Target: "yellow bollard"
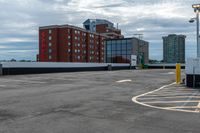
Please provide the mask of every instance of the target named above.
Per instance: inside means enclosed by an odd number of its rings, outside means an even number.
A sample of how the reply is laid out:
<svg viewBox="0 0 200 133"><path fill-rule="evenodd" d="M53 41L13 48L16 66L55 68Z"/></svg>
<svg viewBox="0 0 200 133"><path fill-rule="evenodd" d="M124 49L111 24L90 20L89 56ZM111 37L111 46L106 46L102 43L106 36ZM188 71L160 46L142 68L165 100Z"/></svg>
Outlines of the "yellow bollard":
<svg viewBox="0 0 200 133"><path fill-rule="evenodd" d="M176 83L179 84L181 83L181 65L182 64L178 63L176 65Z"/></svg>

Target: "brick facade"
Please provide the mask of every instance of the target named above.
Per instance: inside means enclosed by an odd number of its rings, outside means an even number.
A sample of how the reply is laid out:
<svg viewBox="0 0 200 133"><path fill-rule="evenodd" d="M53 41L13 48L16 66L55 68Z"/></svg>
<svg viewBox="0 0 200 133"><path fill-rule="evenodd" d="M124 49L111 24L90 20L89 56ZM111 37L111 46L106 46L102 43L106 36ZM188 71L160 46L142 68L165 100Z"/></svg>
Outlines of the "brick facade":
<svg viewBox="0 0 200 133"><path fill-rule="evenodd" d="M50 26L40 27L39 30L39 50L38 61L43 62L93 62L98 63L104 62L104 42L105 36L95 33L89 32L84 29L78 27L67 25L56 25L54 26Z"/></svg>

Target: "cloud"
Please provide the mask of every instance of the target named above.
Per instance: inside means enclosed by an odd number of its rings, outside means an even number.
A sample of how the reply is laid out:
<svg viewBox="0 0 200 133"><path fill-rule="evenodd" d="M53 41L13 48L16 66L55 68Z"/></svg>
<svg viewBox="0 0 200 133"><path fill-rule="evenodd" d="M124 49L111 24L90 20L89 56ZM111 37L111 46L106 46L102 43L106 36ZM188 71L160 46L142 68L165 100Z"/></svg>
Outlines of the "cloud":
<svg viewBox="0 0 200 133"><path fill-rule="evenodd" d="M10 59L12 57L23 58L22 53L17 49L29 50L30 55L36 54L38 50L38 27L41 26L56 24L71 24L82 27L82 23L89 18L100 18L107 19L115 23L119 23L119 28L122 28L122 33L126 36L132 36L136 33L140 33L144 34L144 39L150 42L150 56L157 57L162 57L162 52L155 48L159 46L162 48L162 36L170 34L183 34L187 35L187 46L194 46L187 51L187 56L194 55L190 53L196 53L195 46L195 24L189 24L188 21L190 18L195 16L191 5L195 3L199 3L199 0L14 0L0 0L0 23L1 27L0 34L0 58ZM16 53L11 54L8 50L9 54L1 50L7 48L11 48L12 50L16 49ZM28 58L35 60L35 56ZM159 54L155 56L156 53Z"/></svg>

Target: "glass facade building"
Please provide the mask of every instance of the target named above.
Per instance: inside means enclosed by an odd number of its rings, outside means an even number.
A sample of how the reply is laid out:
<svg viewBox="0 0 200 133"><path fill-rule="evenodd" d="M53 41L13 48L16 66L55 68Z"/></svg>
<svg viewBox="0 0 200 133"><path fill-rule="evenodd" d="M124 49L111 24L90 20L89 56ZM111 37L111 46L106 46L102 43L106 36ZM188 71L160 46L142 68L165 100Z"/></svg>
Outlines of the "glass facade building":
<svg viewBox="0 0 200 133"><path fill-rule="evenodd" d="M165 63L185 63L185 40L186 36L182 35L170 34L170 35L163 37L163 59Z"/></svg>
<svg viewBox="0 0 200 133"><path fill-rule="evenodd" d="M125 38L121 39L112 39L106 40L105 49L105 55L106 63L130 63L131 57L131 55L137 55L137 56L139 60L140 56L143 56L144 62L147 63L148 63L148 42L141 40L137 38Z"/></svg>

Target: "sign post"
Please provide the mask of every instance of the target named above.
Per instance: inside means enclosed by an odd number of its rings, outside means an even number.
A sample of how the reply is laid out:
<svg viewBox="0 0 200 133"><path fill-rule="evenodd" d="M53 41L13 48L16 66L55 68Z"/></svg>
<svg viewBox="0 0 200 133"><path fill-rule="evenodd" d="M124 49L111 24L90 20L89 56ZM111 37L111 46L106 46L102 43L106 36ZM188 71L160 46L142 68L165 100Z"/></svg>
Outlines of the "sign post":
<svg viewBox="0 0 200 133"><path fill-rule="evenodd" d="M135 55L131 55L131 63L130 61L131 68L135 68L137 65L137 56Z"/></svg>

